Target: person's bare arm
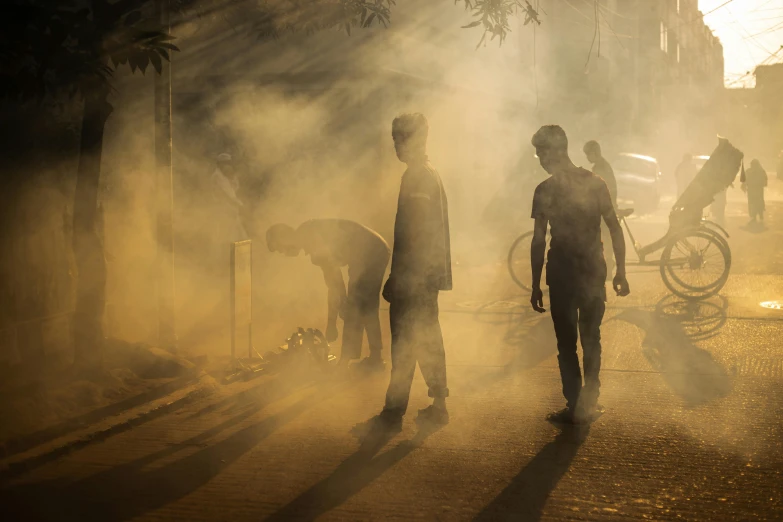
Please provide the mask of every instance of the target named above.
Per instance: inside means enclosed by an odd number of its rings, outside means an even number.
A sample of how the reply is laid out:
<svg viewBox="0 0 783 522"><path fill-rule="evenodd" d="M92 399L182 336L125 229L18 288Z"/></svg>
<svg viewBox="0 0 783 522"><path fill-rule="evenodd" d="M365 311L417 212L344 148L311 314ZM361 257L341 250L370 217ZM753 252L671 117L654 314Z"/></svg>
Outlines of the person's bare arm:
<svg viewBox="0 0 783 522"><path fill-rule="evenodd" d="M610 233L611 239L616 265L616 273L612 283L617 295L624 296L628 295L630 291L626 276L626 250L623 230L619 222L614 208L609 197L608 189L605 194L601 197L607 201L602 201L601 209L604 220Z"/></svg>
<svg viewBox="0 0 783 522"><path fill-rule="evenodd" d="M531 303L535 311L542 313L546 311L543 307L543 293L541 289L541 278L544 266L546 246L547 219L543 217L537 217L534 222L534 228L530 254L531 258L532 276L532 288Z"/></svg>

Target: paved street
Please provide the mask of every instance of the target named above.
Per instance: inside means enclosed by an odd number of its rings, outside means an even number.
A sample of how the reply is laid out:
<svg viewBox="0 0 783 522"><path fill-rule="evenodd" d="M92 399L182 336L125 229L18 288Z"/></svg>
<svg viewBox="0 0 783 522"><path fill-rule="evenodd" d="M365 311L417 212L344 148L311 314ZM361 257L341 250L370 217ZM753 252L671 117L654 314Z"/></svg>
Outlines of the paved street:
<svg viewBox="0 0 783 522"><path fill-rule="evenodd" d="M433 433L419 431L413 419L428 402L422 378L417 374L403 431L380 448L362 448L350 429L376 414L382 405L388 373L361 378L329 376L306 380L280 374L222 387L216 394L6 481L0 489L6 520L360 520L768 520L783 520L783 311L762 308L758 302L783 299L783 185L776 179L770 189L766 230L755 233L742 228L746 220L741 192L730 195L728 217L734 263L731 276L721 295L691 307L668 295L655 268L629 268L632 295L624 299L610 296L603 331L602 399L607 412L588 428L561 431L544 420L547 413L563 406L551 318L528 311L527 297L511 285L502 263L455 270L455 291L441 297L441 315L448 356L451 424ZM642 242L656 238L665 229L666 211L629 221Z"/></svg>

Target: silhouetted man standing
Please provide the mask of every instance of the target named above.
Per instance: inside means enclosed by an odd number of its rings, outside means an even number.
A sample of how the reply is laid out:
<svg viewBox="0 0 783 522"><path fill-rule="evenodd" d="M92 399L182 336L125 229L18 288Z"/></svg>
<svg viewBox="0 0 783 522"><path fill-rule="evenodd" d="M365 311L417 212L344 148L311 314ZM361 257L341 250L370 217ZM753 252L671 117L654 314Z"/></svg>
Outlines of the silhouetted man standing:
<svg viewBox="0 0 783 522"><path fill-rule="evenodd" d="M625 246L623 234L606 183L594 174L573 164L568 155L566 134L560 126L551 125L542 127L531 139L542 166L552 176L537 187L534 195L532 216L535 222L531 253L533 284L531 303L536 312L545 312L540 284L545 255L547 225L551 225L551 240L547 263L546 283L549 287L551 312L558 344L558 357L566 408L549 416L553 422L572 423L588 419L596 411L600 385L599 375L601 358L600 327L605 309L606 292L605 288L606 268L601 240L601 219L605 222L611 234L617 269L613 282L614 289L621 297L630 293L625 274ZM584 357L584 388L577 350L577 336L581 338Z"/></svg>
<svg viewBox="0 0 783 522"><path fill-rule="evenodd" d="M744 178L741 179L743 191L746 191L748 199L748 208L750 219L750 224L756 223L757 219L763 222L765 209L764 190L768 182L768 177L766 172L761 165L758 159L752 159L750 168L745 171Z"/></svg>
<svg viewBox="0 0 783 522"><path fill-rule="evenodd" d="M280 252L292 257L297 256L302 250L311 257L312 263L322 269L328 290L328 315L326 338L329 343L337 339L337 316L342 316L344 320L343 338L340 363L345 364L360 357L363 333L367 332L370 356L360 363L366 370L382 370L385 365L382 356L382 339L379 312L381 286L390 255L389 246L379 234L355 222L341 219L315 219L303 223L295 230L286 224L275 224L267 230L267 244L270 251ZM340 267L348 265L349 282L347 292Z"/></svg>
<svg viewBox="0 0 783 522"><path fill-rule="evenodd" d="M603 156L601 146L597 141L591 140L584 145L583 150L587 159L593 166L593 174L597 175L605 182L610 194L612 204L616 209L617 203L617 183L613 169L608 161Z"/></svg>
<svg viewBox="0 0 783 522"><path fill-rule="evenodd" d="M422 114L402 114L392 122L392 136L398 158L408 166L402 178L395 223L391 273L384 287L383 296L390 304L390 311L392 372L385 405L379 419L389 428L399 429L408 405L410 391L417 361L434 403L419 412L419 418L435 424L444 424L449 421L445 400L449 393L446 376L445 353L438 315L438 296L440 290L450 290L452 285L449 228L447 200L439 175L429 162L426 153L428 122Z"/></svg>
<svg viewBox="0 0 783 522"><path fill-rule="evenodd" d="M608 161L603 157L600 145L597 141L591 140L584 145L583 150L588 161L593 164L593 174L597 175L606 183L614 208L617 209L617 184L613 169ZM611 245L611 236L606 226L602 223L601 230L602 241L607 244ZM610 275L614 267L611 256L607 261L607 274Z"/></svg>

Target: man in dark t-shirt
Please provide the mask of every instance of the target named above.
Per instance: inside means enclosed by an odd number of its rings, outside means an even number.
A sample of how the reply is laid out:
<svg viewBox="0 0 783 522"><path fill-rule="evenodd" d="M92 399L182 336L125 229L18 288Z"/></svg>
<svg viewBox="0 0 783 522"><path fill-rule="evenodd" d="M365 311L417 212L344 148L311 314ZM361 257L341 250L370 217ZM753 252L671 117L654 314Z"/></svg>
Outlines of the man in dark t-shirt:
<svg viewBox="0 0 783 522"><path fill-rule="evenodd" d="M275 224L267 230L267 243L269 250L279 252L293 257L303 251L311 257L312 263L322 269L328 290L328 316L326 336L329 343L337 339L337 316L343 316L344 323L340 363L345 364L360 357L363 333L367 332L370 356L360 363L364 368L372 370L384 369L385 364L382 358L382 341L379 312L381 286L390 255L389 246L381 236L372 230L353 221L341 219L315 219L304 222L296 229L284 224ZM349 279L347 292L341 269L347 265Z"/></svg>
<svg viewBox="0 0 783 522"><path fill-rule="evenodd" d="M533 137L532 141L542 167L553 176L537 186L533 200L534 237L531 246L533 285L531 304L537 312L543 313L543 295L540 285L545 256L547 225L551 227L551 242L546 264L547 272L546 283L549 287L551 312L558 344L558 357L566 408L549 416L553 422L572 423L588 419L600 408L597 404L600 384L599 377L601 351L600 327L605 309L606 293L605 289L606 269L601 238L601 220L605 222L611 235L617 270L612 285L619 296L628 295L630 291L625 275L625 247L623 234L606 183L588 170L575 166L568 156L566 134L560 126L543 126ZM581 338L584 362L584 388L577 350L577 336Z"/></svg>
<svg viewBox="0 0 783 522"><path fill-rule="evenodd" d="M588 161L593 164L593 174L599 177L605 182L608 189L612 203L615 209L617 208L617 184L614 172L609 161L603 157L601 147L597 141L591 140L585 144L583 150ZM611 236L605 224L601 224L601 232L602 241L609 246L611 246ZM606 260L607 266L607 274L610 276L613 268L613 260L611 256Z"/></svg>

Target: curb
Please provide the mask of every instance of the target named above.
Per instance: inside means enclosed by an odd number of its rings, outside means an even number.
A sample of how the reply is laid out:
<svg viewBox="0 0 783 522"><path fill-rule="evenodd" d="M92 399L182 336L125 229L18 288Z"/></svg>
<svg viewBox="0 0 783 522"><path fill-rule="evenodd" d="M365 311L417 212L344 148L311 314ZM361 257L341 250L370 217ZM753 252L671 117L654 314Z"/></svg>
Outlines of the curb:
<svg viewBox="0 0 783 522"><path fill-rule="evenodd" d="M102 442L115 435L126 432L135 427L142 425L179 409L195 401L212 395L217 388L213 386L205 386L202 381L198 388L189 392L181 398L160 405L115 424L76 438L56 447L47 450L40 454L7 464L0 471L0 481L6 481L60 458L71 452L96 443Z"/></svg>

